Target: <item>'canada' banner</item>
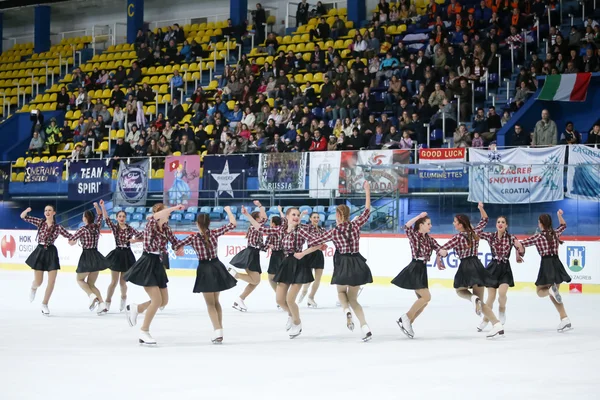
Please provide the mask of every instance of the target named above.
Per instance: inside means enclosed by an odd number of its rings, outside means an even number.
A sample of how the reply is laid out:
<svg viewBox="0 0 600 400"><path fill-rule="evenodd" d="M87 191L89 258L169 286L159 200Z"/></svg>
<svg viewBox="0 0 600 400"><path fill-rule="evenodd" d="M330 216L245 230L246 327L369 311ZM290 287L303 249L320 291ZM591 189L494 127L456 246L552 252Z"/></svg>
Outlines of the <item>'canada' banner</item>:
<svg viewBox="0 0 600 400"><path fill-rule="evenodd" d="M164 190L164 203L169 206L173 206L181 204L187 207L198 205L199 184L200 172L200 158L196 155L188 155L184 156L168 156L165 161L164 178L163 186Z"/></svg>
<svg viewBox="0 0 600 400"><path fill-rule="evenodd" d="M258 171L259 189L264 190L305 190L307 154L298 152L294 153L272 153L260 154Z"/></svg>
<svg viewBox="0 0 600 400"><path fill-rule="evenodd" d="M491 151L469 148L469 161L475 165L470 167L469 178L469 193L468 200L472 202L480 202L500 204L531 203L558 201L564 198L563 180L564 172L565 146L557 146L549 148L521 148Z"/></svg>
<svg viewBox="0 0 600 400"><path fill-rule="evenodd" d="M406 168L399 166L402 164L408 164L410 160L410 150L369 150L356 152L350 151L343 151L341 155L339 185L339 191L344 194L353 193L360 193L364 192L363 184L365 180L370 182L372 192L377 193L389 193L397 190L401 193L408 193L408 178Z"/></svg>
<svg viewBox="0 0 600 400"><path fill-rule="evenodd" d="M24 183L45 182L56 183L62 179L63 166L63 162L54 162L52 163L28 163L25 169Z"/></svg>
<svg viewBox="0 0 600 400"><path fill-rule="evenodd" d="M582 145L571 145L569 148L569 165L567 175L567 197L582 200L600 201L600 150Z"/></svg>
<svg viewBox="0 0 600 400"><path fill-rule="evenodd" d="M150 159L128 164L124 161L121 161L117 178L117 186L114 195L114 203L118 205L131 206L145 205L146 203L148 188L148 177L150 165Z"/></svg>
<svg viewBox="0 0 600 400"><path fill-rule="evenodd" d="M112 159L106 160L89 160L71 163L69 168L68 200L86 201L95 200L111 192L112 174Z"/></svg>
<svg viewBox="0 0 600 400"><path fill-rule="evenodd" d="M455 179L462 178L465 172L466 167L460 168L453 166L444 167L443 165L464 162L466 157L466 148L428 148L419 150L419 164L432 164L440 166L444 168L431 168L431 169L424 167L419 168L419 179Z"/></svg>

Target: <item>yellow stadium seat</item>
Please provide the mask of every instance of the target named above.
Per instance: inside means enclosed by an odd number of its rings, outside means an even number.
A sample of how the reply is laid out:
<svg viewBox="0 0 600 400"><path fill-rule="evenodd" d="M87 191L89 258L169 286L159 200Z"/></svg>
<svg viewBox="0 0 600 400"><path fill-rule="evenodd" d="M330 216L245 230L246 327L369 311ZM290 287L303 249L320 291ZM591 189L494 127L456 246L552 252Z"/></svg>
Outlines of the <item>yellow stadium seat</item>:
<svg viewBox="0 0 600 400"><path fill-rule="evenodd" d="M48 162L50 163L58 161L57 160L57 156L52 156L48 158Z"/></svg>
<svg viewBox="0 0 600 400"><path fill-rule="evenodd" d="M124 138L125 136L125 130L123 129L121 129L117 131L116 137L119 138Z"/></svg>
<svg viewBox="0 0 600 400"><path fill-rule="evenodd" d="M105 141L101 143L98 149L98 151L107 152L109 149L109 145L107 141Z"/></svg>
<svg viewBox="0 0 600 400"><path fill-rule="evenodd" d="M156 171L156 179L164 179L164 169L160 169ZM174 154L175 156L175 153Z"/></svg>

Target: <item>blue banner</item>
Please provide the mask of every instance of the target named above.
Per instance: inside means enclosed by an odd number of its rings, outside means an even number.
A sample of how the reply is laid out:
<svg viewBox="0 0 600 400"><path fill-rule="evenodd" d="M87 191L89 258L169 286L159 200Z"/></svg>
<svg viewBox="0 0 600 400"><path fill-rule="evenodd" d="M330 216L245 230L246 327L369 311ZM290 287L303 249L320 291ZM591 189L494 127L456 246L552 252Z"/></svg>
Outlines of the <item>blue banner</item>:
<svg viewBox="0 0 600 400"><path fill-rule="evenodd" d="M54 162L52 163L28 163L25 169L24 183L34 183L32 182L40 183L44 182L55 183L59 182L62 178L63 166L63 162Z"/></svg>
<svg viewBox="0 0 600 400"><path fill-rule="evenodd" d="M95 200L107 194L111 193L112 169L112 159L107 160L89 160L71 163L69 167L69 175L68 200L86 201Z"/></svg>
<svg viewBox="0 0 600 400"><path fill-rule="evenodd" d="M117 178L117 186L115 191L113 200L115 204L126 206L137 206L146 204L148 188L148 178L150 167L150 159L128 164L124 161L121 161Z"/></svg>
<svg viewBox="0 0 600 400"><path fill-rule="evenodd" d="M249 176L256 176L257 173L258 155L231 155L229 156L205 156L203 160L204 166L203 185L203 189L209 191L217 191L217 196L228 198L244 197L247 193L243 192L247 189L246 183ZM214 197L214 194L210 192L204 192L202 197Z"/></svg>

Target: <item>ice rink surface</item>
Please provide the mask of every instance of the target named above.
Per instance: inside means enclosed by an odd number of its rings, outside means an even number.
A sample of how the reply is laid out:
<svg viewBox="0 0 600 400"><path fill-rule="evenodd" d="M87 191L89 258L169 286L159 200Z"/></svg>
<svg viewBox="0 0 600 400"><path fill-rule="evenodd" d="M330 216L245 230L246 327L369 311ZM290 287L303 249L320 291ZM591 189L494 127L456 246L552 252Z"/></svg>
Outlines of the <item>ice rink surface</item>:
<svg viewBox="0 0 600 400"><path fill-rule="evenodd" d="M242 313L231 308L231 303L244 287L244 282L221 295L224 314L225 341L221 346L210 343L212 330L202 296L191 292L193 278L171 277L169 285L170 303L155 319L150 333L159 341L156 348L141 347L136 341L142 315L136 327L130 329L124 314L118 314L118 288L110 314L100 317L87 311L87 297L77 286L74 273L60 273L50 307L51 317L42 317L40 309L45 283L33 304L28 301L32 272L0 270L0 398L4 400L23 399L79 399L83 400L158 399L265 399L476 399L600 399L600 296L567 294L563 298L575 330L557 334L558 315L548 299L538 299L533 292L509 292L505 338L488 340L474 329L479 321L470 303L457 297L451 289L432 288L432 302L414 325L416 337L412 341L402 334L395 321L414 301L414 293L391 286L367 286L360 298L374 336L372 342L362 343L359 328L354 333L347 330L342 310L335 307L336 297L334 288L324 282L317 296L318 309L301 308L303 334L291 341L285 332L286 314L276 310L273 293L265 280L246 302L249 312ZM130 287L130 301L141 302L148 298L140 287ZM105 293L110 276L102 274L97 285Z"/></svg>

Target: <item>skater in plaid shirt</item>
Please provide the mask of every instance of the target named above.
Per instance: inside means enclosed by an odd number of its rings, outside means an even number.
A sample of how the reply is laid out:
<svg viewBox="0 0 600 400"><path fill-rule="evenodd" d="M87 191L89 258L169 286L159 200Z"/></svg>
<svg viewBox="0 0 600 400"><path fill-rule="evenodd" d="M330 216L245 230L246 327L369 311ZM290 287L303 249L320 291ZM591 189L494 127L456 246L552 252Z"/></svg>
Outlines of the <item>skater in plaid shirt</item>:
<svg viewBox="0 0 600 400"><path fill-rule="evenodd" d="M307 255L304 261L308 266L314 270L314 282L310 283L304 285L298 303L302 303L303 299L308 295L307 303L308 307L317 308L318 306L315 300L316 294L319 288L324 269L324 256L323 251L317 250ZM308 227L310 228L314 235L325 233L325 229L320 226L320 215L316 212L312 212L310 215ZM311 287L310 295L308 292L309 287Z"/></svg>
<svg viewBox="0 0 600 400"><path fill-rule="evenodd" d="M559 239L566 228L566 223L563 217L563 210L558 210L557 215L559 222L559 226L555 231L552 226L552 217L548 214L543 214L539 216L538 225L540 232L520 242L514 243L520 251L524 253L524 247L532 246L536 246L541 259L540 269L535 284L537 288L537 293L539 297L546 297L550 296L550 299L557 310L561 320L557 330L563 332L572 328L571 322L567 315L559 290L561 282L570 282L571 278L566 271L558 256L558 248L563 242Z"/></svg>

